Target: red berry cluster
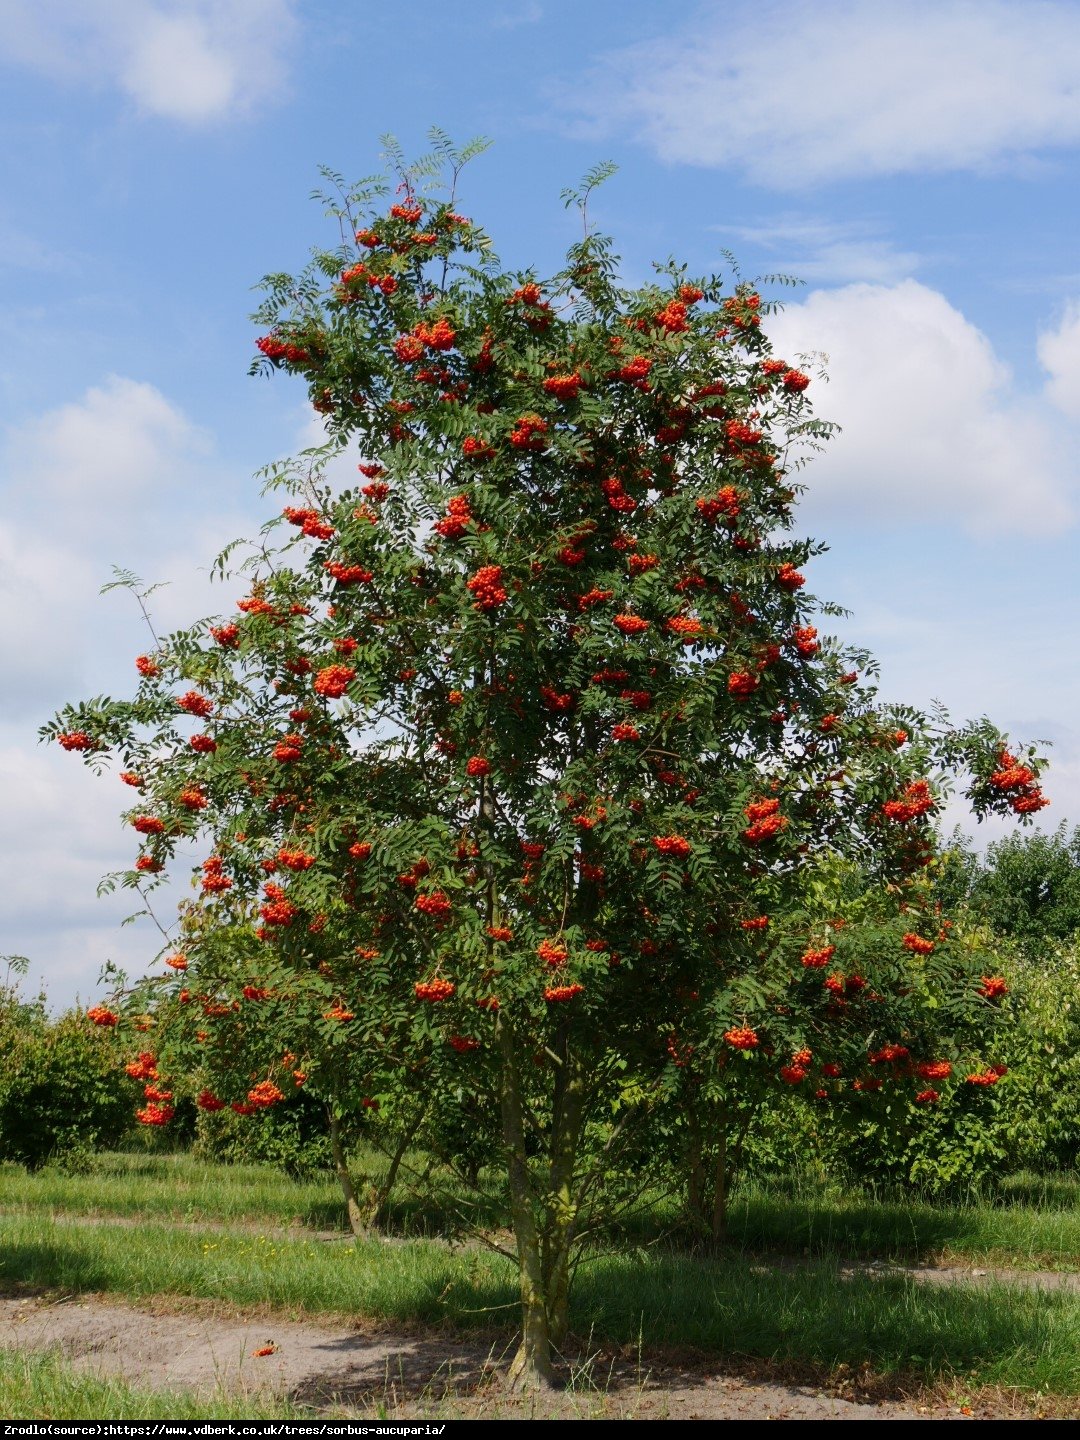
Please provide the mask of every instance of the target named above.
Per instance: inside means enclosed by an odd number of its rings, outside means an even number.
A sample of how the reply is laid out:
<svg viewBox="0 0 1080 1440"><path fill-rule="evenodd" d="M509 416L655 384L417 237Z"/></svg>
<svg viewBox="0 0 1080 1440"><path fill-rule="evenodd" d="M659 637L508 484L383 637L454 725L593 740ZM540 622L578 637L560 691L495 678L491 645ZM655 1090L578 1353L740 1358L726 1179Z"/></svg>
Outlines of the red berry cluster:
<svg viewBox="0 0 1080 1440"><path fill-rule="evenodd" d="M787 818L779 814L779 802L775 797L751 803L744 808L744 814L753 823L741 833L743 838L749 844L758 844L779 834L789 823Z"/></svg>
<svg viewBox="0 0 1080 1440"><path fill-rule="evenodd" d="M900 798L886 802L881 809L886 818L903 823L922 816L934 808L935 801L930 791L929 783L925 780L917 780L907 785Z"/></svg>
<svg viewBox="0 0 1080 1440"><path fill-rule="evenodd" d="M1020 764L1015 756L1003 750L998 756L999 768L990 776L990 784L1001 793L1006 795L1011 809L1018 814L1031 814L1043 808L1050 803L1036 782L1034 772L1028 767Z"/></svg>
<svg viewBox="0 0 1080 1440"><path fill-rule="evenodd" d="M313 683L315 692L329 698L339 698L344 695L349 685L355 677L357 672L354 668L338 664L334 664L319 671Z"/></svg>
<svg viewBox="0 0 1080 1440"><path fill-rule="evenodd" d="M502 567L495 565L486 565L477 570L466 583L466 587L475 598L475 608L485 612L495 610L507 600L507 592L502 583Z"/></svg>
<svg viewBox="0 0 1080 1440"><path fill-rule="evenodd" d="M414 989L416 998L431 1003L439 1003L453 996L456 987L453 983L441 977L436 976L427 981L416 982Z"/></svg>

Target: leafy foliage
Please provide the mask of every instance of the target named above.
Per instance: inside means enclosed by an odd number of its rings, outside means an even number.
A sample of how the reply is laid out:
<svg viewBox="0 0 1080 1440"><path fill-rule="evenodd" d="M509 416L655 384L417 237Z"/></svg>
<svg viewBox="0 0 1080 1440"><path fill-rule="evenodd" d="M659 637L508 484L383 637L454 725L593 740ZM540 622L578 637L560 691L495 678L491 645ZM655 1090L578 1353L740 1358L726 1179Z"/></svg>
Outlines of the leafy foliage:
<svg viewBox="0 0 1080 1440"><path fill-rule="evenodd" d="M121 1049L113 1037L97 1028L80 1013L69 1012L54 1020L49 1016L42 996L29 1001L21 997L10 968L0 991L0 1158L35 1169L52 1159L67 1158L95 1147L113 1146L131 1129L133 1088L124 1074Z"/></svg>
<svg viewBox="0 0 1080 1440"><path fill-rule="evenodd" d="M246 1164L271 1163L295 1179L308 1180L329 1172L333 1163L327 1132L325 1107L301 1091L290 1096L287 1101L256 1116L241 1117L227 1109L218 1113L199 1112L193 1155L201 1159Z"/></svg>
<svg viewBox="0 0 1080 1440"><path fill-rule="evenodd" d="M1069 835L1064 823L1051 834L1012 835L992 844L971 885L970 899L973 909L995 932L1039 950L1047 942L1068 941L1080 931L1080 827Z"/></svg>
<svg viewBox="0 0 1080 1440"><path fill-rule="evenodd" d="M389 209L369 210L383 186L331 177L326 202L343 236L297 276L267 276L257 370L301 376L330 441L265 476L293 500L231 569L246 582L237 617L156 639L135 698L69 707L45 732L101 770L116 760L139 797L128 816L144 847L119 884L146 890L183 839L208 844L176 954L124 1007L155 1022L159 1065L190 1086L212 1077L202 1105L265 1110L302 1085L340 1117L377 1104L388 1119L438 1111L441 1096L501 1118L525 1297L541 1293L552 1333L563 1327L572 1245L639 1181L626 1158L658 1117L699 1111L709 1145L722 1115L806 1081L825 1092L877 1093L883 1046L916 1063L945 1027L962 1034L982 1009L976 963L930 913L898 919L896 905L932 853L931 818L957 776L976 812L1038 810L1037 758L1012 754L988 720L964 727L876 700L871 662L819 634L813 622L831 611L808 592L802 567L824 547L792 533L798 465L831 429L808 412L809 376L772 354L761 324L771 305L750 283L659 264L653 284L622 287L610 240L591 231L585 210L602 165L568 199L583 209L583 234L552 278L502 270L485 233L453 208L465 154L436 134L433 155L411 166L388 145L401 184ZM845 915L813 900L811 881L843 857L888 885L892 914ZM326 462L346 450L360 462L356 486L333 484Z"/></svg>
<svg viewBox="0 0 1080 1440"><path fill-rule="evenodd" d="M838 1178L888 1186L912 1187L933 1196L991 1192L1016 1173L1051 1175L1075 1171L1080 1155L1080 959L1075 946L1043 942L1036 955L961 913L958 942L981 956L982 968L996 972L1005 991L987 1005L993 1014L992 1042L998 1076L981 1067L972 1070L950 1046L947 1020L940 1051L956 1060L957 1080L967 1071L979 1082L942 1085L940 1103L922 1107L904 1093L894 1094L876 1113L832 1109L826 1114L773 1114L774 1145L790 1155L794 1141L803 1143L803 1159ZM754 1155L756 1173L768 1174Z"/></svg>

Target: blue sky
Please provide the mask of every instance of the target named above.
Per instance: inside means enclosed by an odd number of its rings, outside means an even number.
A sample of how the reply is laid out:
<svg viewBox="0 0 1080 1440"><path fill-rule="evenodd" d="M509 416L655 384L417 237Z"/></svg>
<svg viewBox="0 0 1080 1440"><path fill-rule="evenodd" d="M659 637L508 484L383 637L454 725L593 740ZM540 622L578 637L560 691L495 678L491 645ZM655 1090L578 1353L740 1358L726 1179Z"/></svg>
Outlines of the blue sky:
<svg viewBox="0 0 1080 1440"><path fill-rule="evenodd" d="M158 946L145 922L121 930L125 901L95 899L97 876L128 859L118 785L36 745L35 729L64 699L129 687L146 637L126 596L97 594L113 563L170 583L156 601L165 628L231 605L231 592L211 592L204 570L222 542L253 530L267 512L251 473L318 434L298 384L250 379L252 286L265 271L300 267L310 245L330 234L308 195L323 163L353 178L380 168L378 135L390 131L416 153L429 125L496 142L467 172L462 206L489 229L506 264L554 269L574 229L557 196L600 158L621 168L597 199L596 221L615 236L630 281L673 253L708 272L730 247L747 275L783 270L804 278L770 328L782 354L826 353L829 378L813 384L818 413L843 424L843 434L809 471L803 524L833 547L814 567L814 590L853 611L842 632L879 655L885 694L924 706L939 698L960 718L987 712L1007 728L1055 742L1043 825L1080 822L1076 547L1080 465L1080 266L1076 247L1080 134L1080 6L1072 0L720 3L673 7L633 0L364 4L358 0L0 0L0 283L9 339L0 360L0 652L5 680L0 726L6 892L0 901L0 951L27 954L57 1001L89 996L106 957L138 970Z"/></svg>

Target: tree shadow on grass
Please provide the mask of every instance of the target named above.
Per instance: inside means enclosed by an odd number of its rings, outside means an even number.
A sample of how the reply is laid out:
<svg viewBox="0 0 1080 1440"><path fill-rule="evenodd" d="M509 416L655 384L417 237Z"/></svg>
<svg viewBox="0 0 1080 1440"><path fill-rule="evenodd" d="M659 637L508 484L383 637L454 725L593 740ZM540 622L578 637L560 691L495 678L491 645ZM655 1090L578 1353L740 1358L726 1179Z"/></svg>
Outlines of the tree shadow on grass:
<svg viewBox="0 0 1080 1440"><path fill-rule="evenodd" d="M835 1198L796 1196L751 1190L737 1195L730 1206L724 1244L727 1253L858 1259L890 1259L917 1263L930 1261L943 1254L966 1254L981 1260L998 1250L1012 1257L1026 1254L1038 1263L1071 1267L1080 1248L1080 1216L1073 1211L980 1203L936 1205L914 1199ZM700 1245L700 1237L679 1214L669 1215L666 1232L658 1222L661 1217L644 1212L619 1230L618 1239L625 1247L646 1246L666 1237L686 1251Z"/></svg>
<svg viewBox="0 0 1080 1440"><path fill-rule="evenodd" d="M711 1259L654 1251L598 1257L580 1268L572 1297L572 1331L623 1347L682 1349L713 1357L750 1356L856 1368L868 1362L877 1370L973 1376L980 1382L1072 1394L1080 1389L1080 1306L1075 1297L1005 1286L927 1286L897 1274L853 1275L823 1260L773 1267L741 1255ZM354 1313L395 1325L444 1326L460 1334L477 1331L511 1333L516 1320L512 1269L484 1268L475 1251L422 1255L412 1270L395 1269L397 1249L362 1252L343 1279L341 1266L308 1280L301 1295L271 1270L259 1272L231 1262L219 1273L189 1254L166 1286L157 1283L151 1259L119 1265L107 1247L86 1244L86 1236L68 1238L54 1231L16 1243L0 1241L0 1282L10 1290L112 1291L133 1296L152 1293L192 1294L242 1304L302 1305L310 1312Z"/></svg>
<svg viewBox="0 0 1080 1440"><path fill-rule="evenodd" d="M618 1255L584 1268L577 1277L573 1301L575 1328L627 1344L686 1347L705 1354L752 1356L856 1368L868 1361L877 1370L917 1371L928 1375L977 1373L982 1382L1075 1393L1080 1377L1080 1306L1072 1297L1005 1286L926 1286L905 1275L854 1276L825 1261L776 1268L741 1257L712 1260L670 1255L645 1258Z"/></svg>
<svg viewBox="0 0 1080 1440"><path fill-rule="evenodd" d="M148 1296L194 1297L243 1306L270 1306L304 1311L313 1318L321 1313L380 1320L391 1326L451 1326L462 1332L502 1324L514 1313L515 1280L510 1266L474 1250L453 1252L447 1247L420 1244L388 1247L378 1240L330 1250L310 1240L266 1242L264 1237L226 1235L211 1243L164 1225L122 1230L107 1226L67 1226L42 1218L29 1233L0 1240L0 1292L25 1293L60 1290L66 1294L105 1292L123 1296L135 1303Z"/></svg>
<svg viewBox="0 0 1080 1440"><path fill-rule="evenodd" d="M726 1239L731 1246L754 1251L774 1250L789 1254L859 1256L920 1259L947 1249L963 1249L979 1240L984 1228L976 1210L959 1207L937 1208L925 1204L868 1200L840 1205L820 1201L752 1195L732 1206Z"/></svg>

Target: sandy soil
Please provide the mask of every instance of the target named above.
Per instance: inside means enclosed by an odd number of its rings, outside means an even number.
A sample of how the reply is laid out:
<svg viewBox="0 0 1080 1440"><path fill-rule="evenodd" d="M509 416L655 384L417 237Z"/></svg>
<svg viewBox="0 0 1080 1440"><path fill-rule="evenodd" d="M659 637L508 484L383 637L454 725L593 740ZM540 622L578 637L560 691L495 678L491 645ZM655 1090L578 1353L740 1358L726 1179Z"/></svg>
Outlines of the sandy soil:
<svg viewBox="0 0 1080 1440"><path fill-rule="evenodd" d="M755 1419L971 1419L941 1397L871 1403L858 1397L859 1387L839 1385L830 1392L769 1377L766 1366L740 1373L718 1366L641 1365L632 1357L599 1356L572 1370L568 1393L538 1402L509 1396L499 1380L505 1356L432 1332L411 1334L339 1324L289 1320L204 1304L136 1306L101 1296L0 1298L0 1347L36 1350L55 1346L76 1368L121 1379L137 1387L213 1391L220 1388L253 1396L267 1390L290 1395L304 1404L343 1406L369 1415L376 1398L395 1415L527 1418L530 1414L590 1418ZM253 1353L272 1346L272 1354Z"/></svg>

